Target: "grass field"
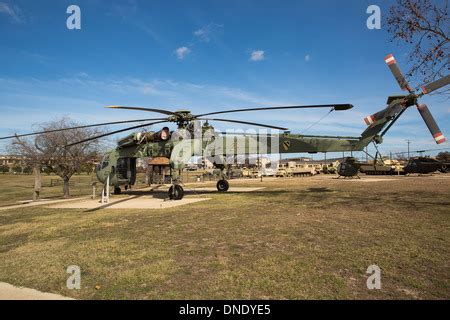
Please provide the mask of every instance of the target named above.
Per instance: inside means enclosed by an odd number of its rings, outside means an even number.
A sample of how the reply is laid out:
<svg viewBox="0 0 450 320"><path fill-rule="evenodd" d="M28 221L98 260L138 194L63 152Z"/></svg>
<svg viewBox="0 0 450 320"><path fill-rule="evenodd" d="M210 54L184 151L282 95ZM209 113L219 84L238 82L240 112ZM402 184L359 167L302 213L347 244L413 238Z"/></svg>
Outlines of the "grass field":
<svg viewBox="0 0 450 320"><path fill-rule="evenodd" d="M32 198L34 186L34 177L31 175L0 174L0 207L14 205L19 201L24 201L31 200ZM84 175L74 175L70 181L70 192L72 197L78 197L92 194L92 183L97 182L97 190L100 195L101 184L97 180L95 174L89 175L82 174ZM42 189L40 197L44 199L56 199L61 198L63 191L63 182L61 178L53 174L49 175L44 174L42 177ZM142 174L139 174L137 181L138 185L143 185L142 182L144 178Z"/></svg>
<svg viewBox="0 0 450 320"><path fill-rule="evenodd" d="M3 206L15 205L19 201L31 200L32 198L34 186L34 179L32 175L0 174L0 207ZM62 179L57 176L52 174L53 175L42 175L42 184L43 188L41 192L41 198L52 199L61 197L63 193L63 184ZM92 189L91 185L95 178L94 175L90 176L86 175L73 176L70 182L71 196L77 196L90 194L92 193Z"/></svg>
<svg viewBox="0 0 450 320"><path fill-rule="evenodd" d="M450 175L438 175L434 177L401 177L392 181L344 181L321 177L244 182L232 181L232 185L265 186L264 190L248 193L204 194L212 200L165 210L101 210L88 212L75 209L51 209L39 207L0 211L0 281L83 299L164 299L313 299L388 299L399 298L403 299L450 298ZM366 268L374 263L382 269L382 290L368 290L366 286ZM66 289L66 267L77 264L82 269L81 290ZM1 202L9 198L2 194Z"/></svg>

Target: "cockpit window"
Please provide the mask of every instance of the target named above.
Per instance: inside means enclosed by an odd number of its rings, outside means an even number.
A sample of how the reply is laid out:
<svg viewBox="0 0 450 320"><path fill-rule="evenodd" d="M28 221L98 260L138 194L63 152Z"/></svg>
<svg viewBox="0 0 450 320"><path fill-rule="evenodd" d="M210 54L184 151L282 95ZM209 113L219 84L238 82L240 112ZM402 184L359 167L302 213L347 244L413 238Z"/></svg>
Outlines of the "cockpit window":
<svg viewBox="0 0 450 320"><path fill-rule="evenodd" d="M103 161L102 164L102 168L101 166L102 169L106 168L109 164L109 162L107 161Z"/></svg>
<svg viewBox="0 0 450 320"><path fill-rule="evenodd" d="M102 159L102 162L106 162L104 161L109 162L109 154L105 154Z"/></svg>
<svg viewBox="0 0 450 320"><path fill-rule="evenodd" d="M110 157L109 154L105 154L102 159L100 163L97 166L97 170L101 170L107 167L109 164Z"/></svg>

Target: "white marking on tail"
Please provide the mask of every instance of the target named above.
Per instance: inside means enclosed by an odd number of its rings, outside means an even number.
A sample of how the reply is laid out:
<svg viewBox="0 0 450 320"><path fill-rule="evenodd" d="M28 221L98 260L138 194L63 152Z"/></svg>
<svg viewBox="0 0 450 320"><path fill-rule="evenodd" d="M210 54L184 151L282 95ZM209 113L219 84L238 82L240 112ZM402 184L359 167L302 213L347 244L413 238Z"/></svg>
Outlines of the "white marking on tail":
<svg viewBox="0 0 450 320"><path fill-rule="evenodd" d="M389 54L389 55L385 57L385 62L389 65L395 63L396 63L396 61L393 55L391 54Z"/></svg>
<svg viewBox="0 0 450 320"><path fill-rule="evenodd" d="M375 117L372 115L370 116L368 116L364 118L364 120L366 124L366 125L370 125L376 121Z"/></svg>
<svg viewBox="0 0 450 320"><path fill-rule="evenodd" d="M437 144L439 144L445 142L446 140L443 134L441 133L437 133L439 134L434 135L434 138Z"/></svg>

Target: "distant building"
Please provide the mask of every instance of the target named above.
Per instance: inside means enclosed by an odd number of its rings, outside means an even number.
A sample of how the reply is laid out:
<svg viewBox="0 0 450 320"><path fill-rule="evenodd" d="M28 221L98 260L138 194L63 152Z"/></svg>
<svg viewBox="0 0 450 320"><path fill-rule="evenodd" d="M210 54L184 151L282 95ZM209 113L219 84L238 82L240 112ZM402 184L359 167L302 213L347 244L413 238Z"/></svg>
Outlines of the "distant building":
<svg viewBox="0 0 450 320"><path fill-rule="evenodd" d="M11 172L15 167L21 167L21 168L25 167L25 157L21 156L13 155L0 155L0 165L8 167Z"/></svg>

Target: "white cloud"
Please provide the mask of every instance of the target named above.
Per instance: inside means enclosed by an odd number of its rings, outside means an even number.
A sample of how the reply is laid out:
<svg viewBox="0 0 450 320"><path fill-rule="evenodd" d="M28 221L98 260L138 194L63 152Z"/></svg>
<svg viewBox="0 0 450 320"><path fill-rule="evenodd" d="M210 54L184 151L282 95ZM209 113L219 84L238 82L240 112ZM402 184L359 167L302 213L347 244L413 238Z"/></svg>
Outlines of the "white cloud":
<svg viewBox="0 0 450 320"><path fill-rule="evenodd" d="M89 74L85 72L82 71L80 72L75 73L75 76L80 77L86 78L89 77Z"/></svg>
<svg viewBox="0 0 450 320"><path fill-rule="evenodd" d="M205 27L194 31L194 35L204 41L208 42L210 40L209 35L209 30Z"/></svg>
<svg viewBox="0 0 450 320"><path fill-rule="evenodd" d="M151 20L145 19L139 16L140 9L136 0L126 0L119 3L111 4L106 7L106 15L121 19L122 21L135 27L139 29L149 36L155 41L162 44L166 44L164 40L154 29L151 24Z"/></svg>
<svg viewBox="0 0 450 320"><path fill-rule="evenodd" d="M261 61L265 59L265 52L262 50L256 50L251 53L250 61Z"/></svg>
<svg viewBox="0 0 450 320"><path fill-rule="evenodd" d="M207 42L209 42L215 33L217 33L223 26L224 25L216 24L210 24L208 25L203 27L195 31L194 32L193 34L202 41Z"/></svg>
<svg viewBox="0 0 450 320"><path fill-rule="evenodd" d="M308 55L305 55L304 59L307 63L308 62L312 59L311 58L310 54L306 54Z"/></svg>
<svg viewBox="0 0 450 320"><path fill-rule="evenodd" d="M183 60L191 51L188 47L182 46L184 47L179 47L179 48L175 50L176 55L179 60Z"/></svg>
<svg viewBox="0 0 450 320"><path fill-rule="evenodd" d="M19 22L23 22L23 18L22 20L20 9L16 6L11 6L4 2L0 2L0 13L3 13L7 15L16 22L21 23Z"/></svg>

